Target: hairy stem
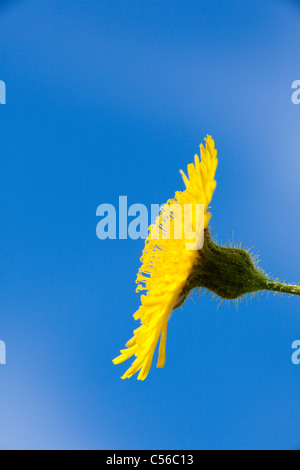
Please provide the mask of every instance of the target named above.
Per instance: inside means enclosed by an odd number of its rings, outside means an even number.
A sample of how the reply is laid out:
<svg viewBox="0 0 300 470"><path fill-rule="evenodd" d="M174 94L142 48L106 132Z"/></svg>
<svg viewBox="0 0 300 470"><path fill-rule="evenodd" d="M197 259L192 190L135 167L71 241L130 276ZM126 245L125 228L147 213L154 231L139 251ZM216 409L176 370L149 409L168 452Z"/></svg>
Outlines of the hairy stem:
<svg viewBox="0 0 300 470"><path fill-rule="evenodd" d="M266 290L278 292L285 293L293 295L300 295L300 286L296 285L290 285L274 281L268 280L266 286Z"/></svg>

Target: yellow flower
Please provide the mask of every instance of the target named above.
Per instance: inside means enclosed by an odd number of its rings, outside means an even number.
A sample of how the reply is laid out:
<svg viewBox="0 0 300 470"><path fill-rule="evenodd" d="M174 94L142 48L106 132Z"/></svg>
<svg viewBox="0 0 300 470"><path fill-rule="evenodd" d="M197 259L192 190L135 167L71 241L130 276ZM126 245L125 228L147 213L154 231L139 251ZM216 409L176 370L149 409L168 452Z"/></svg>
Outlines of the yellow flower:
<svg viewBox="0 0 300 470"><path fill-rule="evenodd" d="M188 177L181 171L186 188L184 192L176 192L175 197L167 202L156 221L150 228L141 260L142 264L137 276L137 291L145 290L146 294L141 296L141 306L134 315L135 320L140 320L141 324L134 332L134 336L126 343L127 349L121 350L121 355L114 359L113 363L118 364L135 355L135 360L122 378L128 378L139 371L138 380L144 380L148 375L158 341L160 342L157 367L163 367L165 363L165 355L168 321L174 309L179 307L184 301L187 295L184 290L187 281L200 257L198 250L187 249L187 245L191 240L187 238L184 229L181 237L176 237L175 217L170 214L170 207L177 205L183 210L189 204L192 209L192 229L196 232L207 228L211 214L207 211L217 183L214 179L218 161L214 141L210 135L206 139L206 148L201 144L201 162L195 154L195 164L188 164ZM201 203L204 207L204 225L196 227L194 218L195 207Z"/></svg>
<svg viewBox="0 0 300 470"><path fill-rule="evenodd" d="M143 263L137 276L137 291L145 290L146 294L141 296L141 306L133 317L142 323L127 344L127 349L121 350L121 355L112 361L117 365L135 355L135 360L122 378L128 378L139 371L138 379L144 380L148 375L158 341L160 342L157 367L163 367L165 363L165 355L168 321L173 311L182 305L190 291L198 287L206 289L223 299L234 300L247 294L264 290L300 296L300 286L284 284L268 278L261 269L256 266L256 262L247 251L240 248L219 246L211 240L208 225L211 214L207 212L216 184L214 179L218 161L213 139L210 135L206 139L206 148L201 144L201 163L195 155L195 164L188 164L188 177L181 171L186 188L184 192L176 192L175 197L167 202L154 225L150 226L149 233L141 259ZM192 217L189 221L189 231L194 237L187 236L183 226L182 217L179 225L173 208L179 208L182 215L186 207L190 207ZM199 203L204 206L204 215L200 223L194 216ZM201 247L197 243L197 235L204 230L204 239ZM196 248L188 249L191 238L196 240Z"/></svg>

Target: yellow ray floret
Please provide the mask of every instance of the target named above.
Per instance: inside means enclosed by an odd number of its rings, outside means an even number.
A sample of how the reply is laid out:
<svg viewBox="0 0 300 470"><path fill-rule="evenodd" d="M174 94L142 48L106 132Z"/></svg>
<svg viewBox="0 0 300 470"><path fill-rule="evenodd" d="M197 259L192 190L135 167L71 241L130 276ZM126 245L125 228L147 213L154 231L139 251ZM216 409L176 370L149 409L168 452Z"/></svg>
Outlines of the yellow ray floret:
<svg viewBox="0 0 300 470"><path fill-rule="evenodd" d="M201 159L195 154L195 164L188 164L188 177L181 171L186 188L184 192L176 192L175 197L166 203L156 221L150 228L141 260L142 264L137 276L137 291L145 291L146 295L141 295L141 306L134 315L135 320L140 320L141 324L134 332L134 336L126 344L127 348L121 351L121 355L114 359L113 363L118 364L135 355L135 360L122 378L128 378L139 371L138 380L144 380L148 375L158 341L160 341L157 367L163 367L165 363L165 355L168 319L175 308L180 305L180 295L198 256L198 250L187 249L187 245L191 240L186 237L184 227L176 226L174 213L170 211L170 207L182 208L182 214L186 205L194 209L197 204L204 204L204 226L196 227L194 217L192 223L194 232L202 230L207 227L211 215L207 211L217 183L214 179L218 161L214 141L210 135L206 139L206 147L200 145ZM176 235L178 227L182 233L181 237Z"/></svg>

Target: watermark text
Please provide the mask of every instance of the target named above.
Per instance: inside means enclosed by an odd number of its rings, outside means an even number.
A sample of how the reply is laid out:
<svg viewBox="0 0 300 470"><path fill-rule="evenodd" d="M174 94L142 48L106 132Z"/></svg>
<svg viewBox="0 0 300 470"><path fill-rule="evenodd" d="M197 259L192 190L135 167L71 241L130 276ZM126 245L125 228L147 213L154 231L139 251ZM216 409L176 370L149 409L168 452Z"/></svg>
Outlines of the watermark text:
<svg viewBox="0 0 300 470"><path fill-rule="evenodd" d="M4 341L0 341L0 365L5 365L6 363L6 345Z"/></svg>
<svg viewBox="0 0 300 470"><path fill-rule="evenodd" d="M185 204L181 205L176 203L163 205L155 204L151 204L150 218L147 207L143 204L133 204L128 207L127 196L119 196L119 208L111 204L103 204L99 205L96 211L96 216L101 218L97 225L96 230L97 237L101 240L110 239L147 239L149 235L151 240L185 240L185 248L188 250L198 250L202 248L204 243L204 204Z"/></svg>
<svg viewBox="0 0 300 470"><path fill-rule="evenodd" d="M6 104L6 86L4 81L0 80L0 104Z"/></svg>
<svg viewBox="0 0 300 470"><path fill-rule="evenodd" d="M292 95L291 100L292 98L292 103L296 105L300 104L300 80L295 80L292 84L292 89L296 89L295 90Z"/></svg>
<svg viewBox="0 0 300 470"><path fill-rule="evenodd" d="M292 358L292 363L295 365L299 365L300 363L300 340L297 340L293 342L291 347L292 347L293 350L295 350L292 355L291 360Z"/></svg>

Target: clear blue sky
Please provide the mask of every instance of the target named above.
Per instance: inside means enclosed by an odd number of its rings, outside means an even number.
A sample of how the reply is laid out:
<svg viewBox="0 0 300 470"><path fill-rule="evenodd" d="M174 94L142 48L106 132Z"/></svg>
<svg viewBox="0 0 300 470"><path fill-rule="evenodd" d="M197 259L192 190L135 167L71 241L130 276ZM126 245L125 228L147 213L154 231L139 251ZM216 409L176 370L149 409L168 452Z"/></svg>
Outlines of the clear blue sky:
<svg viewBox="0 0 300 470"><path fill-rule="evenodd" d="M117 204L119 195L128 195L128 203L162 203L184 186L178 171L187 167L207 132L214 136L219 153L218 184L212 203L212 228L222 242L234 238L261 255L263 269L282 280L300 282L299 219L300 184L300 107L291 103L291 83L299 78L300 8L295 1L250 0L239 1L193 0L63 1L14 0L0 3L0 79L7 83L7 104L0 107L0 244L0 337L7 345L7 366L0 366L0 448L7 449L73 448L94 449L163 449L300 448L300 368L291 363L291 342L300 339L300 298L266 296L236 306L220 306L208 296L190 301L174 314L169 324L166 367L161 370L153 369L145 382L119 380L127 365L115 366L111 362L136 326L132 316L140 302L135 290L135 278L144 241L140 240L99 241L96 236L96 207L102 203Z"/></svg>

